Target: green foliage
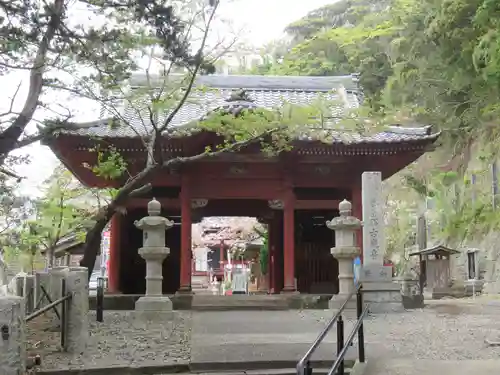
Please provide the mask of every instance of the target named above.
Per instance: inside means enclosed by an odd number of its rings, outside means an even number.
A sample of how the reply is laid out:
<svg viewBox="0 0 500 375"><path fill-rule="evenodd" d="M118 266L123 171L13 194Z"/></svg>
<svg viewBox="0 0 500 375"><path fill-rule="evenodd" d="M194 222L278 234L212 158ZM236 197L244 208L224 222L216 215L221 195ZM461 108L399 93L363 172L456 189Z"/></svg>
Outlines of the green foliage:
<svg viewBox="0 0 500 375"><path fill-rule="evenodd" d="M260 250L259 255L259 261L262 274L265 275L268 273L269 259L269 233L267 229L260 229L259 227L255 227L254 230L256 232L260 235L263 240L263 244Z"/></svg>
<svg viewBox="0 0 500 375"><path fill-rule="evenodd" d="M355 114L346 117L339 123L335 124L331 122L332 107L336 107L340 105L334 101L328 101L320 98L317 102L309 106L302 106L292 105L285 102L275 110L268 110L259 108L247 109L238 109L235 113L225 110L217 110L195 125L200 129L216 133L223 137L223 141L212 147L207 148L207 152L224 149L233 143L255 138L262 134L270 133L270 135L261 140L261 151L271 156L280 152L290 150L292 141L300 135L310 134L328 143L329 136L328 132L321 132L321 130L329 129L333 130L342 127L348 130L357 130L362 122Z"/></svg>
<svg viewBox="0 0 500 375"><path fill-rule="evenodd" d="M82 235L85 230L85 223L90 220L92 212L95 206L93 192L82 187L75 179L70 172L60 165L54 171L52 175L44 184L42 197L34 202L34 212L9 230L8 235L10 240L4 245L11 257L27 256L33 261L41 250L47 251L49 264L53 265L53 251L59 241L68 234Z"/></svg>
<svg viewBox="0 0 500 375"><path fill-rule="evenodd" d="M117 151L115 147L110 146L103 150L98 146L94 151L97 155L97 162L95 165L89 166L86 165L93 173L100 177L110 180L114 180L119 178L123 175L127 168L126 162L122 155Z"/></svg>
<svg viewBox="0 0 500 375"><path fill-rule="evenodd" d="M45 249L50 254L60 239L69 234L84 230L82 223L90 216L90 208L85 201L85 195L88 194L88 190L84 188L77 182L69 171L61 166L56 168L53 174L45 183L43 196L36 204L36 219L28 222L29 230L25 235L30 243L36 250Z"/></svg>
<svg viewBox="0 0 500 375"><path fill-rule="evenodd" d="M455 171L429 173L425 181L409 176L404 176L407 187L413 190L424 200L432 196L433 207L428 212L428 224L435 239L439 239L443 241L459 243L466 239L477 239L491 231L500 231L500 212L494 209L492 204L491 187L491 177L487 168L483 170L477 169L469 171L463 178ZM475 175L475 183L472 183L471 174Z"/></svg>
<svg viewBox="0 0 500 375"><path fill-rule="evenodd" d="M407 241L409 229L415 226L413 215L422 208L417 204L430 197L436 206L432 209L432 233L444 239L462 239L466 236L473 237L498 228L498 216L492 208L491 183L484 170L498 156L500 101L500 2L493 0L392 0L378 3L376 10L371 2L341 1L315 11L289 26L287 31L295 37L289 51L280 58L255 69L268 74L329 75L360 73L360 83L365 95L366 114L376 123L429 124L442 131L441 150L426 160L428 168L416 174L413 168L393 188L403 190L394 201L402 208L388 219L394 221L388 241L389 252L403 249ZM471 184L469 167L472 156L482 163L474 172L482 183ZM416 199L415 204L402 204L405 199Z"/></svg>
<svg viewBox="0 0 500 375"><path fill-rule="evenodd" d="M17 228L29 218L33 213L33 206L30 198L20 195L18 191L20 182L15 180L8 175L0 172L0 253L8 261L13 258L17 258L20 254L19 249L10 246L16 242L16 238L13 234ZM26 157L15 157L11 155L5 161L3 169L9 171L17 165L29 162Z"/></svg>
<svg viewBox="0 0 500 375"><path fill-rule="evenodd" d="M293 36L295 40L300 41L314 37L317 33L326 30L344 27L357 26L365 17L371 13L377 12L384 7L386 1L362 0L340 0L324 6L310 12L304 17L299 20L292 23L285 28L286 33Z"/></svg>
<svg viewBox="0 0 500 375"><path fill-rule="evenodd" d="M381 2L361 1L342 1L317 10L290 26L288 32L301 36L282 59L266 65L268 74L301 75L335 75L360 72L360 83L366 98L365 105L382 115L388 112L403 112L410 122L429 123L446 131L443 137L444 146L452 148L456 155L463 153L472 138L496 141L500 135L494 125L500 110L499 74L500 68L500 49L499 4L493 0L423 0L393 0ZM255 69L262 73L262 66ZM462 164L469 162L466 157Z"/></svg>
<svg viewBox="0 0 500 375"><path fill-rule="evenodd" d="M387 1L379 1L355 0L353 1L341 1L313 11L309 15L287 27L286 31L295 36L296 43L290 46L290 51L273 64L266 63L253 69L251 73L262 73L282 75L302 75L321 76L360 73L359 78L368 102L377 107L380 93L383 88L388 76L392 73L388 46L396 32L386 13L381 11L387 6Z"/></svg>
<svg viewBox="0 0 500 375"><path fill-rule="evenodd" d="M268 272L269 260L269 250L268 237L268 233L266 232L263 238L263 245L260 251L259 256L259 260L262 274L266 276Z"/></svg>

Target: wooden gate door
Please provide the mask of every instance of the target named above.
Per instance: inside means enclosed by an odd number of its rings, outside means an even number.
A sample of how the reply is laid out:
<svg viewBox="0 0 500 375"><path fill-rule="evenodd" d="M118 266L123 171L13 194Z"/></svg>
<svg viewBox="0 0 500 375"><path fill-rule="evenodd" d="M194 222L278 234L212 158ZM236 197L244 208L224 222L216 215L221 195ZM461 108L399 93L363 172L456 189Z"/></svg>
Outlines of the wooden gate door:
<svg viewBox="0 0 500 375"><path fill-rule="evenodd" d="M330 247L325 243L318 243L304 242L298 244L296 248L297 260L296 258L297 272L297 285L299 292L303 293L320 294L336 294L338 291L338 266L337 262L330 253Z"/></svg>
<svg viewBox="0 0 500 375"><path fill-rule="evenodd" d="M298 227L296 233L296 273L298 290L303 293L320 294L334 294L338 293L338 266L337 262L333 257L330 252L331 247L334 246L334 232L327 228L325 224L326 220L314 220L313 216L317 213L305 211L299 216ZM329 217L325 213L324 217Z"/></svg>

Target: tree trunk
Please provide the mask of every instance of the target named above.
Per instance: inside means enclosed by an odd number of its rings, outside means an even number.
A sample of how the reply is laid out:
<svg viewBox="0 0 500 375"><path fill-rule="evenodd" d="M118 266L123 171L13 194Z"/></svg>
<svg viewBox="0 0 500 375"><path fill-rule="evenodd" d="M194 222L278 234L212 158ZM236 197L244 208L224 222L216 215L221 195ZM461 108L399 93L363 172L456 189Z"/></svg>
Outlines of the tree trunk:
<svg viewBox="0 0 500 375"><path fill-rule="evenodd" d="M84 250L84 255L80 262L80 266L86 267L88 271L88 275L89 279L93 271L98 254L100 250L102 239L102 232L106 226L112 215L108 217L108 215L104 215L103 217L98 220L92 228L87 231Z"/></svg>
<svg viewBox="0 0 500 375"><path fill-rule="evenodd" d="M55 248L51 247L49 249L48 247L46 254L46 258L47 268L53 268L54 266L54 249Z"/></svg>

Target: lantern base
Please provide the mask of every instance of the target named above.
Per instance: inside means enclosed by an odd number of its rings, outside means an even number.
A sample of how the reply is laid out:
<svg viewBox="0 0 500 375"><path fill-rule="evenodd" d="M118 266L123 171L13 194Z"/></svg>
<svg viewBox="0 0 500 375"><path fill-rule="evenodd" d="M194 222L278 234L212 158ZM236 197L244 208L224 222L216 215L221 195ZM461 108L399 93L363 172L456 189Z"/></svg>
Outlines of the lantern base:
<svg viewBox="0 0 500 375"><path fill-rule="evenodd" d="M173 308L172 303L169 297L165 296L143 296L136 301L135 306L135 311L138 312L157 313L159 317L161 316L165 319L165 314L170 315L168 314L173 313Z"/></svg>

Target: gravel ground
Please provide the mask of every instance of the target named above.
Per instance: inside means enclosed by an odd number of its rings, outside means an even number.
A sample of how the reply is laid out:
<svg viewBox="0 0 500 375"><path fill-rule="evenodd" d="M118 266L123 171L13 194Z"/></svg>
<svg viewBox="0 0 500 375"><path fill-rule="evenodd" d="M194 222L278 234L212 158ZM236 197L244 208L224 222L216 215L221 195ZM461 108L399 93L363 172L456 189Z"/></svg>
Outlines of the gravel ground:
<svg viewBox="0 0 500 375"><path fill-rule="evenodd" d="M469 375L473 374L490 375L498 375L500 372L500 360L460 360L456 361L452 360L416 360L384 359L369 362L365 375L432 375L436 374L443 375Z"/></svg>
<svg viewBox="0 0 500 375"><path fill-rule="evenodd" d="M484 306L460 305L434 305L419 310L368 317L365 326L365 335L367 346L367 354L369 358L421 359L430 360L483 360L500 358L500 347L490 347L485 343L486 339L500 342L500 308ZM28 349L31 354L41 354L43 362L42 369L96 367L136 364L152 365L182 363L189 361L191 356L191 344L192 316L190 312L176 312L174 320L170 322L143 322L134 318L130 312L116 312L106 311L104 323L96 323L94 313L90 313L91 335L87 352L82 356L72 356L59 351L59 332L54 332L47 329L53 326L48 318L42 316L29 323L28 333ZM332 312L327 310L297 311L299 323L301 315L307 315L321 322L325 322L332 316ZM353 321L346 323L346 337L352 326ZM269 314L280 314L280 312L269 312Z"/></svg>
<svg viewBox="0 0 500 375"><path fill-rule="evenodd" d="M106 311L104 317L104 323L97 323L95 317L95 312L89 313L90 325L90 338L88 348L85 354L80 356L71 355L60 351L60 333L55 329L50 316L41 316L28 323L27 335L28 343L28 351L30 355L38 354L42 356L42 369L52 369L115 366L140 363L144 365L156 365L182 363L189 361L190 355L191 314L187 312L176 312L172 321L156 322L145 322L137 319L129 312L116 312Z"/></svg>
<svg viewBox="0 0 500 375"><path fill-rule="evenodd" d="M500 359L500 347L488 346L484 340L500 341L500 309L496 307L448 305L432 305L424 309L383 315L376 315L368 317L365 326L365 340L367 344L367 355L373 358L383 356L394 358L437 360L475 360ZM329 313L312 312L318 314L318 319L326 321ZM347 327L346 332L351 331L352 321Z"/></svg>

